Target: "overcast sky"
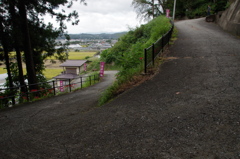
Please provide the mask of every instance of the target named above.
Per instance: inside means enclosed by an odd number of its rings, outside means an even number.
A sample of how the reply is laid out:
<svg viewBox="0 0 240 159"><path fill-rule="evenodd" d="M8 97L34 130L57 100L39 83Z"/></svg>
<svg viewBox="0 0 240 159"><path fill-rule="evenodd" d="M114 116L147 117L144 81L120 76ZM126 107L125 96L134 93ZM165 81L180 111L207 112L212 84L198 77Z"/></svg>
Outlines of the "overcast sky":
<svg viewBox="0 0 240 159"><path fill-rule="evenodd" d="M128 31L129 29L127 28L134 28L138 26L144 22L140 22L138 18L137 20L137 15L134 10L132 6L131 7L132 0L86 0L87 4L87 6L83 5L84 4L79 4L79 2L75 3L74 4L71 9L71 10L75 10L78 12L80 21L78 25L77 26L73 26L69 24L67 25L68 27L67 31L71 34L80 33L113 33L117 32ZM54 22L54 20L47 16L44 20Z"/></svg>

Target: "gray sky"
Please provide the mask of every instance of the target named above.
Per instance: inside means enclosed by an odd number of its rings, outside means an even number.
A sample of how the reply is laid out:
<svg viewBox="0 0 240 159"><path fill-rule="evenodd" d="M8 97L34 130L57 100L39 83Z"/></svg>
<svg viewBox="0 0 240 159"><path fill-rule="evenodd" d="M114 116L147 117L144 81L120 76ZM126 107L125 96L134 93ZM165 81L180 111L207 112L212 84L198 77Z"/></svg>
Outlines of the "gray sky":
<svg viewBox="0 0 240 159"><path fill-rule="evenodd" d="M117 32L128 31L128 27L133 28L143 23L140 23L139 19L137 19L137 15L133 9L132 5L131 7L132 0L86 0L87 4L87 6L82 5L84 4L79 4L79 2L75 3L74 4L71 9L71 10L75 10L78 12L80 21L78 25L77 26L73 26L70 24L66 25L68 26L68 33L113 33ZM55 21L49 17L45 17L46 22L50 21L53 22ZM65 10L68 11L68 9Z"/></svg>

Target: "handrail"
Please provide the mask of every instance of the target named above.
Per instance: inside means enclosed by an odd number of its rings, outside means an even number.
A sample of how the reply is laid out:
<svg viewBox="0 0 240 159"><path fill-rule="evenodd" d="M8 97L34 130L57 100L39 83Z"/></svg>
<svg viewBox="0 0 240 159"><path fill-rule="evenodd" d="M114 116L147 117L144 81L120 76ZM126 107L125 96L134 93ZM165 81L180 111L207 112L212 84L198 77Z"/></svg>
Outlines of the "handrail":
<svg viewBox="0 0 240 159"><path fill-rule="evenodd" d="M171 21L172 26L170 30L166 33L154 43L149 47L144 49L144 73L147 73L147 68L152 64L154 67L154 62L157 56L162 52L164 52L164 48L168 43L168 46L172 35L172 34L174 27L174 23Z"/></svg>
<svg viewBox="0 0 240 159"><path fill-rule="evenodd" d="M0 90L0 91L2 95L0 95L0 109L8 107L12 107L14 105L22 103L29 102L48 97L53 96L55 96L64 93L71 92L74 90L78 89L82 89L84 86L84 84L88 86L89 84L89 86L96 83L97 80L98 82L100 79L99 73L98 75L94 75L83 77L76 78L74 79L61 80L61 85L54 80L49 82L42 82L34 84L25 85L9 88L5 88ZM38 87L40 89L33 89L31 91L29 86L34 86L34 85ZM22 90L26 90L23 93Z"/></svg>

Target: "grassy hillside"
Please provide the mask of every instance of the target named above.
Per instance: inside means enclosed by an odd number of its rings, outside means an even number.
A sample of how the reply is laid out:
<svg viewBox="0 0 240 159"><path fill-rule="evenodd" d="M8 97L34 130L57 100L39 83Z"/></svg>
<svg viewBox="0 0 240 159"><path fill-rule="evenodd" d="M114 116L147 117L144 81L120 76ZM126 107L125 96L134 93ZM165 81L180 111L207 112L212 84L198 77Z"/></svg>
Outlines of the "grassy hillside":
<svg viewBox="0 0 240 159"><path fill-rule="evenodd" d="M104 103L113 97L122 85L127 82L131 82L135 75L141 73L143 70L143 65L144 49L150 46L160 38L171 28L171 24L168 18L164 16L159 16L151 21L145 25L141 25L141 26L129 31L128 33L121 37L119 41L113 47L109 49L104 51L101 55L101 60L106 62L106 64L113 64L121 68L117 76L117 80L112 87L109 88L104 94L100 100L100 105Z"/></svg>

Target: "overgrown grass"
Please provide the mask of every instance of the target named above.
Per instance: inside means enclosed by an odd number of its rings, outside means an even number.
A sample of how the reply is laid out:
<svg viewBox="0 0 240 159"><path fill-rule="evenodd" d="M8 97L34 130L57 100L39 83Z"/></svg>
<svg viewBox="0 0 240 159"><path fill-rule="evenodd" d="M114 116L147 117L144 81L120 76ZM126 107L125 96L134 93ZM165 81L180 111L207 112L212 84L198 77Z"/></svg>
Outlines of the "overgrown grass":
<svg viewBox="0 0 240 159"><path fill-rule="evenodd" d="M91 61L87 66L87 72L91 72L97 70L101 69L100 68L100 59L96 57L93 57L88 59L90 61Z"/></svg>
<svg viewBox="0 0 240 159"><path fill-rule="evenodd" d="M121 70L121 67L116 65L110 64L105 64L105 70Z"/></svg>
<svg viewBox="0 0 240 159"><path fill-rule="evenodd" d="M139 65L138 67L129 69L124 76L121 76L119 73L115 76L117 76L117 80L109 87L103 92L99 100L99 106L100 106L106 103L110 100L112 99L127 89L126 88L124 85L127 84L127 86L130 82L130 86L133 81L133 77L136 75L139 75L142 71L143 70L142 66Z"/></svg>
<svg viewBox="0 0 240 159"><path fill-rule="evenodd" d="M171 45L177 40L178 30L175 28L174 27L171 39L169 44Z"/></svg>
<svg viewBox="0 0 240 159"><path fill-rule="evenodd" d="M99 77L99 72L95 71L96 72L92 72L92 73L88 75L90 76L86 78L84 83L83 84L82 88L83 86L83 88L88 87L92 85L97 83L99 80L98 81Z"/></svg>
<svg viewBox="0 0 240 159"><path fill-rule="evenodd" d="M120 93L123 87L127 85L126 83L134 83L135 77L140 75L143 71L143 64L144 60L142 60L144 56L144 49L150 46L160 38L164 34L170 30L171 26L168 18L161 16L151 21L147 24L135 29L128 32L124 37L120 38L120 42L116 43L114 47L102 53L101 58L103 60L110 63L114 63L121 68L120 72L117 75L117 79L114 84L107 89L102 95L99 100L99 105L102 105L110 100Z"/></svg>

